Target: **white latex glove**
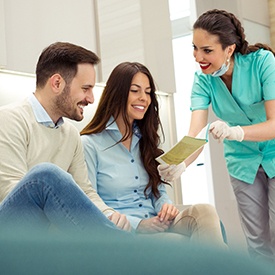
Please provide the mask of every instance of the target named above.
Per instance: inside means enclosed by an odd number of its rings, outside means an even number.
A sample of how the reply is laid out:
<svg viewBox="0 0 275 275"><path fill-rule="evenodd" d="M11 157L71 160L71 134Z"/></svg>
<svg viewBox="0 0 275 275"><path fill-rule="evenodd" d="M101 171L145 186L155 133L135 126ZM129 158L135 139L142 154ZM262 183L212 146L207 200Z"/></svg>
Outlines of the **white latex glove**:
<svg viewBox="0 0 275 275"><path fill-rule="evenodd" d="M235 140L240 142L242 141L244 137L244 133L243 129L239 126L229 127L225 122L218 120L210 124L209 131L213 136L214 138L219 140L219 142L221 142L225 139L231 140Z"/></svg>
<svg viewBox="0 0 275 275"><path fill-rule="evenodd" d="M181 163L177 165L161 164L157 167L159 174L163 180L167 182L172 181L180 177L182 173L186 170L186 166L184 162Z"/></svg>

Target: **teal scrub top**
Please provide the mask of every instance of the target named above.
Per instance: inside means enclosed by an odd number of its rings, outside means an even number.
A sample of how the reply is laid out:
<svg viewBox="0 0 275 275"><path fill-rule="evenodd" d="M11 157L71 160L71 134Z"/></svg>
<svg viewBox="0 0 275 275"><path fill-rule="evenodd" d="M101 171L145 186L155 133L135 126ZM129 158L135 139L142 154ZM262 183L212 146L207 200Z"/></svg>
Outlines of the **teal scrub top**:
<svg viewBox="0 0 275 275"><path fill-rule="evenodd" d="M241 126L257 124L266 121L266 115L264 105L265 100L275 100L275 59L272 52L261 49L257 51L243 56L239 53L235 53L234 58L234 66L232 80L232 94L228 89L220 77L213 77L210 75L204 74L200 71L195 74L191 97L191 110L203 110L207 109L211 103L213 111L217 117L226 122L231 126L241 125ZM261 142L244 141L240 142L236 141L224 140L224 153L229 174L235 178L251 184L254 182L259 166L262 166L269 178L275 177L275 139L267 141Z"/></svg>

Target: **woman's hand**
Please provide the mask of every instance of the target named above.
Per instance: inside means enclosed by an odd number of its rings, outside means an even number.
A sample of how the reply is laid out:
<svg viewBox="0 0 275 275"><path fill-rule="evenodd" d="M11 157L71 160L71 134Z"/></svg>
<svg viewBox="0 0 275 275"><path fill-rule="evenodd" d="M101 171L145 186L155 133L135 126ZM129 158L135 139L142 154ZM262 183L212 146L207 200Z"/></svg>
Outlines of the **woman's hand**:
<svg viewBox="0 0 275 275"><path fill-rule="evenodd" d="M158 214L158 216L161 222L165 222L174 220L177 215L178 215L179 211L175 206L171 204L165 203L162 207Z"/></svg>
<svg viewBox="0 0 275 275"><path fill-rule="evenodd" d="M167 230L169 227L171 223L171 221L160 221L160 218L157 216L151 218L142 220L139 224L136 230L139 233L143 233L143 234L163 232Z"/></svg>

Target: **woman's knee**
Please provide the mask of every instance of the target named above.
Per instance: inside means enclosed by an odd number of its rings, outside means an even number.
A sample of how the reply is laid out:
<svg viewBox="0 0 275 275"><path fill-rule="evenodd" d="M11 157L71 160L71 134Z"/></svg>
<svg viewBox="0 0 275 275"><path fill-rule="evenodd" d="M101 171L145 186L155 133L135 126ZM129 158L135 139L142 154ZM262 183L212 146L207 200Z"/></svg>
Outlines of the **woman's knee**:
<svg viewBox="0 0 275 275"><path fill-rule="evenodd" d="M213 206L209 204L196 204L192 206L191 207L192 216L196 217L197 218L202 218L215 219L219 219L217 212L214 206Z"/></svg>

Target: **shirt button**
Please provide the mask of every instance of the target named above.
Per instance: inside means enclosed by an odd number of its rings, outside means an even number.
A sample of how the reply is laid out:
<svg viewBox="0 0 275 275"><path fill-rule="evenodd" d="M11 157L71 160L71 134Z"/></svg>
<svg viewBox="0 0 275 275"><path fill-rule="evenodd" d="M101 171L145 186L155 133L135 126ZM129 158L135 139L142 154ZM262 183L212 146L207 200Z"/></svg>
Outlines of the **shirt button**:
<svg viewBox="0 0 275 275"><path fill-rule="evenodd" d="M132 164L134 161L134 159L131 159Z"/></svg>
<svg viewBox="0 0 275 275"><path fill-rule="evenodd" d="M135 194L137 191L138 190L134 190Z"/></svg>
<svg viewBox="0 0 275 275"><path fill-rule="evenodd" d="M148 218L148 216L149 215L145 214L145 218Z"/></svg>
<svg viewBox="0 0 275 275"><path fill-rule="evenodd" d="M142 207L142 204L139 204L139 207Z"/></svg>
<svg viewBox="0 0 275 275"><path fill-rule="evenodd" d="M138 179L138 176L135 176L135 179Z"/></svg>

